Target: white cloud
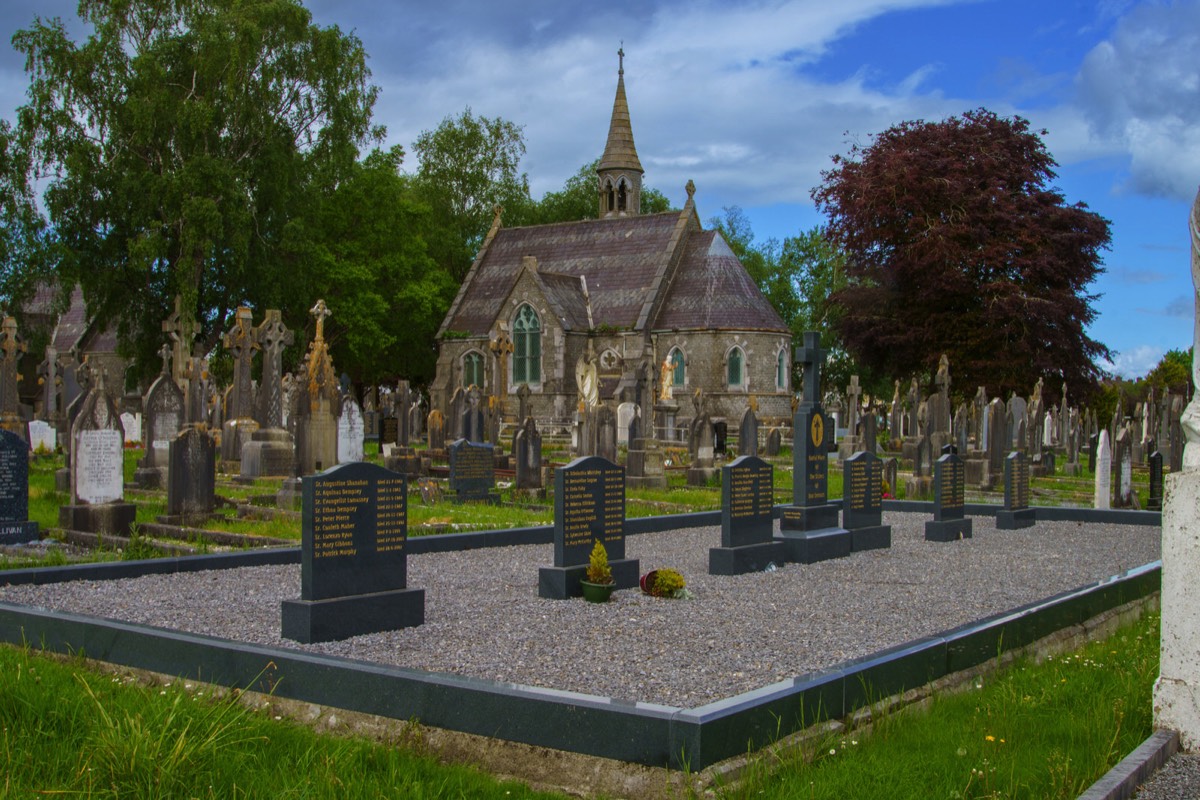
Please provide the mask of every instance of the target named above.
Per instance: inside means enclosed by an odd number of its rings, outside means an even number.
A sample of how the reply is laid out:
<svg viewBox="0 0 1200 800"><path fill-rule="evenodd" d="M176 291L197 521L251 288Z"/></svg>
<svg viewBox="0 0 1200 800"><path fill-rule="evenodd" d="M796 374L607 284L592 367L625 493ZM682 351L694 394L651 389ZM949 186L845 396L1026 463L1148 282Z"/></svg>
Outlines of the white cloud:
<svg viewBox="0 0 1200 800"><path fill-rule="evenodd" d="M1144 376L1158 364L1164 354L1163 348L1150 345L1141 345L1128 350L1115 354L1112 362L1100 364L1105 370L1127 379L1132 379Z"/></svg>

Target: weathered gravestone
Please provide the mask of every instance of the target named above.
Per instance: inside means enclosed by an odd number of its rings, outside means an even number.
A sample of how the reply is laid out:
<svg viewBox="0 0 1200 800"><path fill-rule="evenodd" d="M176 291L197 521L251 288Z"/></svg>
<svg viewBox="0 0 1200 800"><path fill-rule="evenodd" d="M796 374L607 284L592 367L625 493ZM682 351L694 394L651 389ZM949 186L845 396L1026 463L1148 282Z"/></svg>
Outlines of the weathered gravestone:
<svg viewBox="0 0 1200 800"><path fill-rule="evenodd" d="M873 409L868 409L865 415L862 416L859 423L859 437L861 441L861 446L863 450L874 455L878 455L878 438L877 419Z"/></svg>
<svg viewBox="0 0 1200 800"><path fill-rule="evenodd" d="M665 453L659 448L657 440L642 437L640 431L640 418L635 417L630 428L631 439L626 459L626 475L627 485L631 488L667 489L668 484L665 469Z"/></svg>
<svg viewBox="0 0 1200 800"><path fill-rule="evenodd" d="M631 402L620 403L617 409L617 441L618 445L627 445L631 442L630 431L630 424L636 417L638 409L637 405Z"/></svg>
<svg viewBox="0 0 1200 800"><path fill-rule="evenodd" d="M18 371L19 359L27 350L27 345L17 333L17 324L14 317L4 317L0 330L0 429L7 430L23 438L27 433L20 411L19 386L21 376Z"/></svg>
<svg viewBox="0 0 1200 800"><path fill-rule="evenodd" d="M450 490L456 493L456 502L478 501L496 502L494 468L494 447L490 444L475 444L464 439L459 439L451 444L449 450L449 482Z"/></svg>
<svg viewBox="0 0 1200 800"><path fill-rule="evenodd" d="M1096 469L1096 460L1098 452L1099 434L1093 434L1089 436L1088 457L1088 471L1094 474Z"/></svg>
<svg viewBox="0 0 1200 800"><path fill-rule="evenodd" d="M391 415L387 415L382 417L380 424L380 445L388 445L397 444L399 434L400 420L396 417Z"/></svg>
<svg viewBox="0 0 1200 800"><path fill-rule="evenodd" d="M7 545L31 542L39 539L38 522L28 520L28 460L29 446L21 437L7 430L0 429L0 544Z"/></svg>
<svg viewBox="0 0 1200 800"><path fill-rule="evenodd" d="M432 409L428 415L427 420L427 445L429 450L434 451L444 451L446 444L445 421L442 413L436 409Z"/></svg>
<svg viewBox="0 0 1200 800"><path fill-rule="evenodd" d="M539 568L539 597L550 599L564 599L582 595L580 582L585 576L590 554L597 540L605 546L616 589L636 588L639 578L638 560L625 558L625 477L623 468L605 459L592 456L577 459L555 471L554 566Z"/></svg>
<svg viewBox="0 0 1200 800"><path fill-rule="evenodd" d="M204 518L213 511L215 504L215 445L204 426L190 426L169 443L168 459L169 463L166 513L168 517L179 517L186 521L196 518Z"/></svg>
<svg viewBox="0 0 1200 800"><path fill-rule="evenodd" d="M142 488L159 488L167 484L169 446L183 425L184 396L171 374L169 358L171 348L165 344L159 352L163 359L162 371L147 393L144 402L145 455L141 460L135 473L135 480Z"/></svg>
<svg viewBox="0 0 1200 800"><path fill-rule="evenodd" d="M713 429L714 453L725 454L727 449L728 424L722 420L713 423Z"/></svg>
<svg viewBox="0 0 1200 800"><path fill-rule="evenodd" d="M882 523L882 463L876 455L868 451L860 451L843 461L844 490L842 523L843 527L850 531L852 551L889 548L891 544L891 527Z"/></svg>
<svg viewBox="0 0 1200 800"><path fill-rule="evenodd" d="M1094 507L1098 509L1107 509L1111 507L1112 480L1112 452L1107 429L1100 431L1095 449L1096 453L1094 483Z"/></svg>
<svg viewBox="0 0 1200 800"><path fill-rule="evenodd" d="M485 417L481 406L482 400L481 391L473 385L468 391L466 396L467 406L462 415L462 438L473 443L483 443L486 439Z"/></svg>
<svg viewBox="0 0 1200 800"><path fill-rule="evenodd" d="M714 458L714 437L713 426L709 417L705 415L700 415L693 419L690 430L689 442L692 460L687 473L687 484L694 486L705 486L717 474Z"/></svg>
<svg viewBox="0 0 1200 800"><path fill-rule="evenodd" d="M617 422L615 412L605 404L596 409L596 455L614 463L617 461Z"/></svg>
<svg viewBox="0 0 1200 800"><path fill-rule="evenodd" d="M282 602L282 637L305 643L338 640L357 635L420 625L424 622L424 590L407 588L407 512L406 479L377 465L354 461L303 479L301 599Z"/></svg>
<svg viewBox="0 0 1200 800"><path fill-rule="evenodd" d="M232 353L234 371L228 409L221 427L221 456L223 461L239 463L243 445L250 441L250 435L259 428L259 423L254 418L254 389L252 375L252 366L255 352L259 350L260 346L252 320L252 311L243 305L237 309L233 326L223 337L224 346Z"/></svg>
<svg viewBox="0 0 1200 800"><path fill-rule="evenodd" d="M331 313L323 300L319 299L310 312L315 320L314 338L309 347L299 382L299 418L296 425L296 467L299 474L306 475L325 470L337 463L337 416L340 410L340 397L337 377L324 335L324 323Z"/></svg>
<svg viewBox="0 0 1200 800"><path fill-rule="evenodd" d="M41 420L33 420L28 423L29 447L33 453L40 455L53 453L57 446L57 431L51 423Z"/></svg>
<svg viewBox="0 0 1200 800"><path fill-rule="evenodd" d="M1117 508L1137 508L1138 504L1136 494L1133 487L1133 462L1131 437L1128 426L1123 426L1118 433L1114 455L1114 459L1116 467L1116 494L1113 505Z"/></svg>
<svg viewBox="0 0 1200 800"><path fill-rule="evenodd" d="M838 525L838 507L828 502L828 437L832 435L829 422L819 402L820 377L819 372L827 352L820 348L820 333L805 332L802 346L795 349L795 360L803 365L803 399L796 411L793 427L793 505L784 507L780 521L781 536L786 544L789 561L808 563L849 555L852 543L850 532Z"/></svg>
<svg viewBox="0 0 1200 800"><path fill-rule="evenodd" d="M1164 485L1163 480L1163 456L1161 452L1155 451L1149 456L1149 493L1147 505L1147 510L1162 510Z"/></svg>
<svg viewBox="0 0 1200 800"><path fill-rule="evenodd" d="M260 427L251 433L249 442L244 444L241 451L240 478L247 480L263 476L288 477L295 475L295 443L293 437L284 427L283 414L285 406L282 361L283 349L294 342L294 333L283 324L279 309L267 309L263 322L256 330L255 335L262 351L262 379L258 390L256 420Z"/></svg>
<svg viewBox="0 0 1200 800"><path fill-rule="evenodd" d="M128 534L134 522L136 510L133 504L123 502L123 471L124 431L106 388L106 375L102 370L98 381L81 403L72 431L72 465L71 470L72 504L60 507L59 518L60 527L93 533Z"/></svg>
<svg viewBox="0 0 1200 800"><path fill-rule="evenodd" d="M1010 530L1030 527L1036 523L1036 511L1030 507L1030 472L1028 460L1023 452L1015 451L1006 456L1004 468L1004 499L1003 508L997 511L996 520L996 528L1002 530Z"/></svg>
<svg viewBox="0 0 1200 800"><path fill-rule="evenodd" d="M787 559L782 541L774 539L773 504L773 465L755 456L742 456L722 468L722 521L721 546L709 549L709 573L716 575L732 575L761 571L771 564L781 564Z"/></svg>
<svg viewBox="0 0 1200 800"><path fill-rule="evenodd" d="M343 398L337 427L338 435L338 463L345 463L364 460L364 450L365 430L362 412L355 398L351 395L347 395Z"/></svg>
<svg viewBox="0 0 1200 800"><path fill-rule="evenodd" d="M515 464L515 488L522 490L537 490L542 488L542 437L532 417L525 417L522 425L514 436L513 453Z"/></svg>
<svg viewBox="0 0 1200 800"><path fill-rule="evenodd" d="M770 457L778 456L782 445L782 435L779 428L771 428L768 434L766 442L766 454Z"/></svg>
<svg viewBox="0 0 1200 800"><path fill-rule="evenodd" d="M897 482L898 480L898 459L894 457L890 457L882 460L882 479L884 484L883 489L884 495L890 498L895 498L898 490Z"/></svg>
<svg viewBox="0 0 1200 800"><path fill-rule="evenodd" d="M925 523L925 539L929 541L948 542L972 537L972 520L965 517L965 471L963 461L955 452L940 456L934 466L934 519Z"/></svg>
<svg viewBox="0 0 1200 800"><path fill-rule="evenodd" d="M739 426L739 432L738 451L740 456L758 456L758 437L759 423L753 408L747 408L743 414Z"/></svg>

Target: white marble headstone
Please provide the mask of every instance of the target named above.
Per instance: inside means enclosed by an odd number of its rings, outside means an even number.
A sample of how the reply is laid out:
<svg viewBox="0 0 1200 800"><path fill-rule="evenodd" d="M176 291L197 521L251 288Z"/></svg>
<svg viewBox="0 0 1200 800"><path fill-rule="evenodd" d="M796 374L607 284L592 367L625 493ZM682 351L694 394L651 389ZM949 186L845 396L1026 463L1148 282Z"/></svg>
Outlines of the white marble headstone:
<svg viewBox="0 0 1200 800"><path fill-rule="evenodd" d="M116 429L77 430L72 454L72 472L76 501L95 505L123 499L123 437L121 431Z"/></svg>
<svg viewBox="0 0 1200 800"><path fill-rule="evenodd" d="M629 426L636 413L636 406L632 403L621 403L617 409L617 440L618 444L629 444Z"/></svg>
<svg viewBox="0 0 1200 800"><path fill-rule="evenodd" d="M357 402L352 399L342 404L342 413L338 420L338 463L344 463L364 460L364 421L362 413Z"/></svg>
<svg viewBox="0 0 1200 800"><path fill-rule="evenodd" d="M142 426L141 415L125 412L120 415L122 425L124 428L127 441L131 443L139 443L143 440L141 432Z"/></svg>
<svg viewBox="0 0 1200 800"><path fill-rule="evenodd" d="M1107 509L1111 507L1111 489L1112 451L1107 430L1102 430L1099 435L1096 460L1094 492L1094 507L1098 509Z"/></svg>
<svg viewBox="0 0 1200 800"><path fill-rule="evenodd" d="M28 423L29 443L31 451L37 452L41 449L50 452L54 452L57 445L57 432L53 425L43 420L33 420Z"/></svg>

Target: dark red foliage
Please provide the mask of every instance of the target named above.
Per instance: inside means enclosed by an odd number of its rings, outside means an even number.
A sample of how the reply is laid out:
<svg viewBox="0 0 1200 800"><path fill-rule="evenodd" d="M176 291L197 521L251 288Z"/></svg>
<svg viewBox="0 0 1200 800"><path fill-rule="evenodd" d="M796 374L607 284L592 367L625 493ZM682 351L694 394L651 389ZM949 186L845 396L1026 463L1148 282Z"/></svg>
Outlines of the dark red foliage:
<svg viewBox="0 0 1200 800"><path fill-rule="evenodd" d="M828 237L847 251L850 285L832 298L846 310L838 328L846 347L860 363L895 378L934 372L941 353L948 354L956 394L972 396L977 385L985 385L990 395L1028 394L1039 376L1055 387L1065 380L1074 398L1091 394L1101 376L1095 360L1110 357L1109 348L1087 336L1085 328L1095 316L1087 287L1102 271L1100 254L1110 243L1109 222L1080 203L1068 206L1062 194L1049 185L1057 165L1026 119L1002 118L983 108L940 122L905 122L880 133L867 148L853 147L848 157L837 157L811 196L829 218Z"/></svg>

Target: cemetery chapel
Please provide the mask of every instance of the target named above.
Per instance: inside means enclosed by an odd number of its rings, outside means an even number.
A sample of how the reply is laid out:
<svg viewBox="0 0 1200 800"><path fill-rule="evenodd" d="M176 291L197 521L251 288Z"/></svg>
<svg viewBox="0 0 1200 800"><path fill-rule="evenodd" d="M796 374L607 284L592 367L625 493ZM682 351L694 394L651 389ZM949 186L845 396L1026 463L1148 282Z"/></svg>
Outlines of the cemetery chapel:
<svg viewBox="0 0 1200 800"><path fill-rule="evenodd" d="M790 332L718 231L702 229L694 202L694 185L689 181L683 210L640 215L643 170L636 150L624 85L622 52L607 142L597 168L600 219L511 228L502 228L500 210L439 330L437 371L431 390L432 407L448 410L455 393L477 385L484 396L497 396L510 414L516 412L513 395L527 394L529 414L544 421L570 419L582 403L578 386L586 382L592 404L635 403L644 415L663 400L679 404L683 416L693 414L695 392L702 389L703 407L697 411L715 418L739 419L753 395L760 419L782 421L791 419ZM642 420L644 434L654 422Z"/></svg>

